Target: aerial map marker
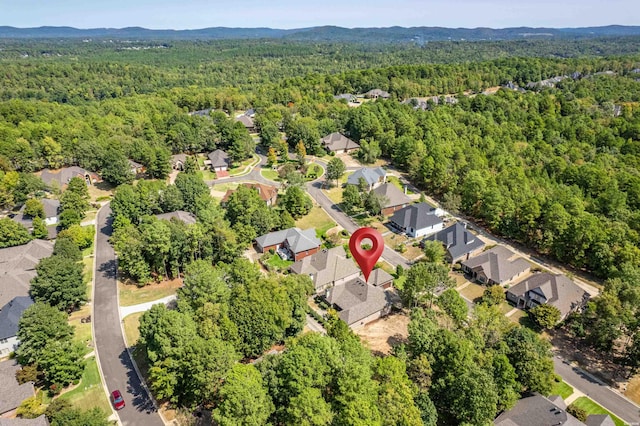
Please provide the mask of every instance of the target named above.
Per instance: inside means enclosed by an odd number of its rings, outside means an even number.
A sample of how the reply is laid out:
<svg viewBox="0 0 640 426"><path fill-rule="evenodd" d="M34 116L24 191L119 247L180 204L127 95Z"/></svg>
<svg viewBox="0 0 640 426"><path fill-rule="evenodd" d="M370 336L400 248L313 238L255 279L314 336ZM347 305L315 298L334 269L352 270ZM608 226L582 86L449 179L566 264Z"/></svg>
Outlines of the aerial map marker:
<svg viewBox="0 0 640 426"><path fill-rule="evenodd" d="M359 229L351 235L349 242L349 248L351 252L362 272L366 281L367 281L371 271L380 257L384 249L384 241L382 236L378 231L373 228L366 227ZM372 248L368 250L363 249L361 245L364 239L369 239L372 243Z"/></svg>

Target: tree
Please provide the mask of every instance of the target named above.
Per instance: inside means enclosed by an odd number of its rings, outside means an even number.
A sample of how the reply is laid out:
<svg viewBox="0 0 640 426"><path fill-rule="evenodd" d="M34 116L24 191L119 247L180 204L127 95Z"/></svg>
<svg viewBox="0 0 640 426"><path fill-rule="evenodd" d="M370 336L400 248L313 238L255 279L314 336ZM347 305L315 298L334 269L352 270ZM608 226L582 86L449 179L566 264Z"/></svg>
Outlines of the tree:
<svg viewBox="0 0 640 426"><path fill-rule="evenodd" d="M84 359L85 347L82 343L69 339L67 340L53 340L48 342L44 347L37 361L38 368L43 372L45 381L50 384L56 385L57 390L79 379L83 374L85 363Z"/></svg>
<svg viewBox="0 0 640 426"><path fill-rule="evenodd" d="M298 219L308 214L313 206L311 199L306 195L300 187L296 186L289 186L285 192L281 197L278 203L289 212L294 219Z"/></svg>
<svg viewBox="0 0 640 426"><path fill-rule="evenodd" d="M364 205L360 191L356 185L346 185L343 191L342 198L342 205L345 211L349 214L353 214L361 209Z"/></svg>
<svg viewBox="0 0 640 426"><path fill-rule="evenodd" d="M389 356L378 359L374 377L380 384L378 392L378 402L383 425L404 425L408 426L412 425L421 426L423 425L419 408L415 404L414 398L417 394L417 389L407 376L405 363L401 360L392 356Z"/></svg>
<svg viewBox="0 0 640 426"><path fill-rule="evenodd" d="M68 259L78 262L82 260L82 254L72 238L63 236L56 239L54 246L53 255L56 256L61 256Z"/></svg>
<svg viewBox="0 0 640 426"><path fill-rule="evenodd" d="M551 351L549 343L543 340L534 332L524 327L513 327L506 335L504 340L507 348L507 356L517 375L517 379L523 389L533 392L538 392L544 395L548 395L551 391L554 375L554 370Z"/></svg>
<svg viewBox="0 0 640 426"><path fill-rule="evenodd" d="M449 288L442 293L438 298L437 303L458 325L462 325L467 318L468 311L468 307L465 301L455 289Z"/></svg>
<svg viewBox="0 0 640 426"><path fill-rule="evenodd" d="M300 165L304 165L305 161L306 153L306 149L304 144L302 140L300 140L296 145L296 155L298 162Z"/></svg>
<svg viewBox="0 0 640 426"><path fill-rule="evenodd" d="M34 198L30 198L25 203L24 214L33 218L39 217L41 219L45 218L44 208L40 200Z"/></svg>
<svg viewBox="0 0 640 426"><path fill-rule="evenodd" d="M44 239L48 237L48 233L46 225L43 219L38 216L33 218L32 225L33 229L31 234L33 238Z"/></svg>
<svg viewBox="0 0 640 426"><path fill-rule="evenodd" d="M505 295L504 291L502 287L498 285L493 285L485 288L482 296L481 303L485 304L489 306L494 306L498 305L505 300Z"/></svg>
<svg viewBox="0 0 640 426"><path fill-rule="evenodd" d="M289 145L293 147L301 141L305 147L306 152L317 154L321 153L322 148L320 142L320 136L316 120L311 117L303 117L299 118L295 118L288 123L286 127L287 139Z"/></svg>
<svg viewBox="0 0 640 426"><path fill-rule="evenodd" d="M203 260L198 260L188 265L185 270L183 285L179 290L180 299L188 302L194 310L202 307L207 303L217 304L220 303L227 303L230 295L230 288L220 270L211 266L210 262Z"/></svg>
<svg viewBox="0 0 640 426"><path fill-rule="evenodd" d="M54 411L48 411L47 417L49 420L51 426L107 426L111 425L107 418L107 414L99 408L95 408L85 411L70 407ZM57 402L62 400L56 399L50 405L50 407Z"/></svg>
<svg viewBox="0 0 640 426"><path fill-rule="evenodd" d="M388 201L387 197L379 195L373 191L364 194L364 206L371 216L377 216L382 214L382 210Z"/></svg>
<svg viewBox="0 0 640 426"><path fill-rule="evenodd" d="M102 159L101 175L104 180L116 186L126 183L131 183L134 179L134 175L131 170L128 160L125 154L117 148L108 148L105 153Z"/></svg>
<svg viewBox="0 0 640 426"><path fill-rule="evenodd" d="M426 262L440 264L444 263L446 254L445 249L443 245L440 241L434 240L427 240L423 242L423 250L425 257Z"/></svg>
<svg viewBox="0 0 640 426"><path fill-rule="evenodd" d="M62 311L69 310L73 310L86 300L86 287L83 280L82 271L82 265L74 260L60 256L53 256L41 259L36 268L37 276L32 279L30 293L34 300L45 302Z"/></svg>
<svg viewBox="0 0 640 426"><path fill-rule="evenodd" d="M328 181L335 180L336 182L336 186L338 186L340 180L346 170L346 166L342 160L338 157L334 157L327 163L326 170L326 177Z"/></svg>
<svg viewBox="0 0 640 426"><path fill-rule="evenodd" d="M447 267L441 264L422 262L411 267L408 272L404 287L401 292L401 297L406 305L414 307L429 300L429 306L431 307L434 295L434 291L439 288L445 288L452 287L453 283L451 279L448 275L449 272Z"/></svg>
<svg viewBox="0 0 640 426"><path fill-rule="evenodd" d="M330 404L325 401L320 390L313 387L306 387L301 390L299 394L292 396L286 409L286 416L291 424L306 426L319 426L330 425L334 416Z"/></svg>
<svg viewBox="0 0 640 426"><path fill-rule="evenodd" d="M566 410L568 414L570 414L573 416L581 422L586 422L587 418L588 418L588 414L584 409L579 407L573 403L568 406Z"/></svg>
<svg viewBox="0 0 640 426"><path fill-rule="evenodd" d="M83 199L88 199L89 197L87 183L83 177L75 176L70 179L65 192L69 191L76 194Z"/></svg>
<svg viewBox="0 0 640 426"><path fill-rule="evenodd" d="M31 240L32 238L27 229L23 226L9 218L0 218L0 248L4 248L19 245L25 244Z"/></svg>
<svg viewBox="0 0 640 426"><path fill-rule="evenodd" d="M267 164L269 167L273 167L277 162L277 156L275 150L271 145L268 150L267 159Z"/></svg>
<svg viewBox="0 0 640 426"><path fill-rule="evenodd" d="M38 362L41 356L44 347L51 341L66 341L72 339L74 331L73 327L68 324L66 314L47 304L41 302L37 302L27 308L20 319L17 337L20 343L16 351L18 361L23 365L30 365Z"/></svg>
<svg viewBox="0 0 640 426"><path fill-rule="evenodd" d="M273 122L268 120L261 121L259 134L262 145L269 148L275 148L281 139L280 134L277 126Z"/></svg>
<svg viewBox="0 0 640 426"><path fill-rule="evenodd" d="M532 316L532 318L539 327L543 329L554 328L560 320L561 314L558 308L552 305L546 304L536 306L529 311Z"/></svg>
<svg viewBox="0 0 640 426"><path fill-rule="evenodd" d="M93 242L95 231L94 226L83 226L76 224L66 229L62 230L58 235L58 239L63 238L61 239L71 238L81 251L91 246Z"/></svg>
<svg viewBox="0 0 640 426"><path fill-rule="evenodd" d="M250 364L236 364L229 373L220 390L220 397L221 401L213 412L213 417L220 426L260 426L265 425L275 408L271 399L263 385L262 377L256 368Z"/></svg>
<svg viewBox="0 0 640 426"><path fill-rule="evenodd" d="M175 185L182 195L184 202L184 209L190 212L196 213L196 202L199 198L209 194L209 187L204 183L200 177L194 174L179 173L175 181Z"/></svg>
<svg viewBox="0 0 640 426"><path fill-rule="evenodd" d="M376 140L367 141L362 139L360 142L360 147L357 154L359 159L366 164L371 164L375 162L379 158L381 154L381 150L379 144Z"/></svg>

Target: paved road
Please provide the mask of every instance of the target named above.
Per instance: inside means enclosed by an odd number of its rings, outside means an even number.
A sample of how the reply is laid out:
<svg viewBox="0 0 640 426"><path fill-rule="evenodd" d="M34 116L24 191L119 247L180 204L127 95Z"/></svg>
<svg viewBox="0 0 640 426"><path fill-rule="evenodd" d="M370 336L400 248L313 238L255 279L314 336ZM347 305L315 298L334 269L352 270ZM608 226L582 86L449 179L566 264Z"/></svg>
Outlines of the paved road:
<svg viewBox="0 0 640 426"><path fill-rule="evenodd" d="M252 169L249 173L245 175L226 178L207 181L204 182L209 186L212 186L217 184L221 184L237 182L252 181L268 185L279 187L281 186L281 183L272 181L267 179L262 176L261 171L263 167L267 164L267 158L260 152L256 152L260 158L260 162L254 167Z"/></svg>
<svg viewBox="0 0 640 426"><path fill-rule="evenodd" d="M126 349L120 322L117 296L116 265L115 252L107 240L112 232L111 220L108 216L112 213L108 204L100 209L97 219L97 240L95 254L95 285L93 318L94 328L95 350L100 362L100 368L109 392L115 389L119 389L123 395L127 406L119 411L118 415L123 426L160 426L164 424L142 384L134 369L132 361Z"/></svg>
<svg viewBox="0 0 640 426"><path fill-rule="evenodd" d="M640 424L640 408L624 397L619 394L603 383L595 379L580 369L571 365L564 363L562 359L554 355L554 361L555 371L570 385L598 403L616 415L629 424Z"/></svg>

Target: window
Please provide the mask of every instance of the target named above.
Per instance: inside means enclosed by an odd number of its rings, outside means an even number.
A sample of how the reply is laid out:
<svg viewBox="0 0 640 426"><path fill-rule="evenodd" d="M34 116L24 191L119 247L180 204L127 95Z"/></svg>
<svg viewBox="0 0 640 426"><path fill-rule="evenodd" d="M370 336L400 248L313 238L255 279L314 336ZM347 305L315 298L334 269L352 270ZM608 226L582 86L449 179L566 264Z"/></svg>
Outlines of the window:
<svg viewBox="0 0 640 426"><path fill-rule="evenodd" d="M8 339L6 338L2 338L4 339L0 339L0 344L3 344L8 342Z"/></svg>

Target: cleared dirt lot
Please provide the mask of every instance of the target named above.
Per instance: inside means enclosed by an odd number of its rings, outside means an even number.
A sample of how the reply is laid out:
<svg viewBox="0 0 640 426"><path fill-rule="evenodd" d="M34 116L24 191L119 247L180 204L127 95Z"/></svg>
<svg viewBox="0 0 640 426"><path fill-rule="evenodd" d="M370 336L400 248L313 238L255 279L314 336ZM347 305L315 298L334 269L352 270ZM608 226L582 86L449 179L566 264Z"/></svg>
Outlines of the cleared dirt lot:
<svg viewBox="0 0 640 426"><path fill-rule="evenodd" d="M393 345L406 341L408 334L407 326L410 320L408 316L400 313L393 314L370 323L363 327L354 331L359 336L360 336L364 344L371 349L374 353L389 354Z"/></svg>

